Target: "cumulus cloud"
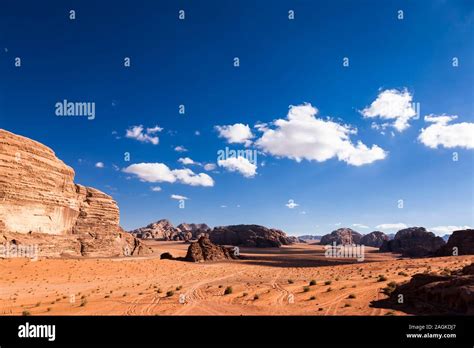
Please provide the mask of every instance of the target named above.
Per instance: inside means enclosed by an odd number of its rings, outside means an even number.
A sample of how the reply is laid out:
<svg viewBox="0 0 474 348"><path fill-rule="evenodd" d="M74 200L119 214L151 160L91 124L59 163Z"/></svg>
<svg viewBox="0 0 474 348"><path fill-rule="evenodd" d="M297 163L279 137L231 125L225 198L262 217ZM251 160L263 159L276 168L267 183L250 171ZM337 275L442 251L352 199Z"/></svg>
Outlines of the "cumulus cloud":
<svg viewBox="0 0 474 348"><path fill-rule="evenodd" d="M406 224L402 223L396 223L392 224L389 223L385 224L381 224L376 226L377 229L386 230L399 230L404 229L408 227Z"/></svg>
<svg viewBox="0 0 474 348"><path fill-rule="evenodd" d="M358 166L371 163L385 158L387 154L383 149L376 145L368 146L359 141L354 145L350 138L350 134L357 134L356 130L347 125L342 125L330 120L324 120L316 117L318 110L309 103L296 106L290 106L287 119L279 119L273 122L274 128L263 128L263 134L254 144L264 151L278 157L286 157L300 162L304 159L311 161L323 162L332 158L336 158L351 165Z"/></svg>
<svg viewBox="0 0 474 348"><path fill-rule="evenodd" d="M352 226L356 228L360 228L365 229L371 228L369 226L357 223L354 223Z"/></svg>
<svg viewBox="0 0 474 348"><path fill-rule="evenodd" d="M173 193L170 197L171 199L180 200L188 200L189 198L185 196L174 194Z"/></svg>
<svg viewBox="0 0 474 348"><path fill-rule="evenodd" d="M468 226L455 226L449 225L447 226L438 226L429 228L429 230L433 232L438 235L450 234L452 232L457 230L472 229L472 227Z"/></svg>
<svg viewBox="0 0 474 348"><path fill-rule="evenodd" d="M160 127L156 125L156 126L151 128L147 128L146 132L148 133L146 134L154 134L158 132L160 132L164 129Z"/></svg>
<svg viewBox="0 0 474 348"><path fill-rule="evenodd" d="M193 186L201 186L210 187L214 186L214 180L208 175L204 173L195 174L191 169L178 169L172 171L178 181L185 184Z"/></svg>
<svg viewBox="0 0 474 348"><path fill-rule="evenodd" d="M96 168L104 168L105 166L103 162L97 162L95 165Z"/></svg>
<svg viewBox="0 0 474 348"><path fill-rule="evenodd" d="M169 167L162 163L140 163L136 164L133 164L123 169L123 172L136 175L141 181L154 183L159 182L164 182L173 183L177 182L193 186L201 186L210 187L214 186L214 180L208 175L204 173L195 174L191 169L177 169L171 170Z"/></svg>
<svg viewBox="0 0 474 348"><path fill-rule="evenodd" d="M207 171L211 171L216 169L216 164L212 163L208 163L204 165L204 169Z"/></svg>
<svg viewBox="0 0 474 348"><path fill-rule="evenodd" d="M389 121L379 126L384 129L388 126L394 127L397 131L401 132L408 128L410 119L415 118L417 113L413 106L412 101L413 97L406 88L402 90L392 89L381 91L375 100L367 107L359 112L366 118L375 118L377 117L383 120L387 120Z"/></svg>
<svg viewBox="0 0 474 348"><path fill-rule="evenodd" d="M145 132L143 125L136 125L138 126L133 126L126 130L126 137L129 138L135 139L141 142L147 143L151 143L156 146L159 142L159 140L158 136L154 136L152 135L163 130L161 127L156 126L151 128L147 128Z"/></svg>
<svg viewBox="0 0 474 348"><path fill-rule="evenodd" d="M246 145L244 146L249 146L252 142L251 140L254 136L251 131L250 127L241 123L237 123L233 125L215 126L215 128L219 133L219 137L226 139L228 143L241 143Z"/></svg>
<svg viewBox="0 0 474 348"><path fill-rule="evenodd" d="M161 187L157 186L153 186L155 187L151 187L151 191L156 192L160 192L162 190Z"/></svg>
<svg viewBox="0 0 474 348"><path fill-rule="evenodd" d="M447 148L452 148L457 147L469 149L474 149L474 123L462 122L463 123L448 124L457 118L457 116L441 115L426 115L423 120L432 124L427 127L422 129L418 138L418 140L428 147L433 148L437 148L440 146Z"/></svg>
<svg viewBox="0 0 474 348"><path fill-rule="evenodd" d="M191 159L192 158L186 157L184 158L179 158L178 161L184 165L187 165L198 164Z"/></svg>
<svg viewBox="0 0 474 348"><path fill-rule="evenodd" d="M187 152L188 150L183 146L177 146L173 149L177 152Z"/></svg>
<svg viewBox="0 0 474 348"><path fill-rule="evenodd" d="M291 199L287 201L289 202L288 203L284 205L286 206L290 209L294 209L296 207L300 205L295 202L293 201L295 200Z"/></svg>
<svg viewBox="0 0 474 348"><path fill-rule="evenodd" d="M257 166L249 161L249 160L241 156L236 157L231 157L217 162L219 166L224 168L232 172L240 172L243 176L248 178L253 177L256 175Z"/></svg>

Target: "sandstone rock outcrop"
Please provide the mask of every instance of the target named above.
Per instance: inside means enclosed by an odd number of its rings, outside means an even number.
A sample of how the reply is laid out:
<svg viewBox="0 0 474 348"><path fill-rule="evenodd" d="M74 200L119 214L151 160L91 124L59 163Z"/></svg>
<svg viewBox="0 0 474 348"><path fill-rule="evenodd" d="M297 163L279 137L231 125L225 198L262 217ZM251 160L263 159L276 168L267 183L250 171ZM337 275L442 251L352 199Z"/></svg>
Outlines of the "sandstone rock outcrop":
<svg viewBox="0 0 474 348"><path fill-rule="evenodd" d="M458 271L453 272L449 275L425 274L415 274L409 282L399 285L392 291L388 300L379 301L378 307L391 308L400 310L418 315L442 315L451 314L474 315L474 264L471 264ZM403 304L398 303L398 297L402 293L404 300Z"/></svg>
<svg viewBox="0 0 474 348"><path fill-rule="evenodd" d="M223 245L243 246L252 247L280 247L283 245L287 245L292 244L291 239L281 230L267 228L259 225L232 225L228 226L215 227L209 234L210 241L216 244Z"/></svg>
<svg viewBox="0 0 474 348"><path fill-rule="evenodd" d="M298 237L300 240L309 241L320 241L322 237L323 236L317 235L300 235L302 236L298 236Z"/></svg>
<svg viewBox="0 0 474 348"><path fill-rule="evenodd" d="M192 239L197 239L201 234L209 231L211 229L205 224L198 224L190 223L192 224L182 223L176 227L169 221L165 219L161 219L144 227L129 231L138 238L145 239L167 240L168 241L173 240L177 241L178 240L188 241Z"/></svg>
<svg viewBox="0 0 474 348"><path fill-rule="evenodd" d="M189 247L187 253L186 257L183 259L186 261L197 262L214 261L218 261L230 259L234 259L238 258L235 253L233 248L225 247L213 244L207 237L203 236L196 242L192 242Z"/></svg>
<svg viewBox="0 0 474 348"><path fill-rule="evenodd" d="M349 228L340 228L326 235L321 238L320 243L322 245L332 244L341 245L356 244L360 244L360 240L362 236L361 234Z"/></svg>
<svg viewBox="0 0 474 348"><path fill-rule="evenodd" d="M177 229L183 232L184 232L188 231L193 233L194 234L197 232L205 232L210 230L210 228L207 224L203 223L182 223L177 226Z"/></svg>
<svg viewBox="0 0 474 348"><path fill-rule="evenodd" d="M292 243L306 243L306 240L300 238L295 236L289 236L287 237L291 244Z"/></svg>
<svg viewBox="0 0 474 348"><path fill-rule="evenodd" d="M177 236L180 231L175 228L169 220L162 219L158 221L150 224L144 227L140 228L130 231L130 233L141 239L148 239L169 240L173 240Z"/></svg>
<svg viewBox="0 0 474 348"><path fill-rule="evenodd" d="M436 256L448 256L457 254L458 255L474 255L474 229L468 229L464 230L458 230L453 232L449 238L446 244L436 251Z"/></svg>
<svg viewBox="0 0 474 348"><path fill-rule="evenodd" d="M445 244L444 240L440 237L436 237L432 232L428 232L424 227L412 227L410 228L404 229L397 232L393 240L385 241L379 249L382 252L390 252L399 253L403 256L412 257L421 257L433 255L435 252Z"/></svg>
<svg viewBox="0 0 474 348"><path fill-rule="evenodd" d="M40 143L25 137L0 129L0 243L37 244L40 256L107 256L143 254L150 251L141 242L122 230L119 225L119 212L116 202L109 196L96 189L79 185L74 183L74 170L59 160L51 149Z"/></svg>
<svg viewBox="0 0 474 348"><path fill-rule="evenodd" d="M363 235L360 240L360 244L362 245L380 248L384 241L388 241L389 237L384 233L379 231L375 231L365 235Z"/></svg>

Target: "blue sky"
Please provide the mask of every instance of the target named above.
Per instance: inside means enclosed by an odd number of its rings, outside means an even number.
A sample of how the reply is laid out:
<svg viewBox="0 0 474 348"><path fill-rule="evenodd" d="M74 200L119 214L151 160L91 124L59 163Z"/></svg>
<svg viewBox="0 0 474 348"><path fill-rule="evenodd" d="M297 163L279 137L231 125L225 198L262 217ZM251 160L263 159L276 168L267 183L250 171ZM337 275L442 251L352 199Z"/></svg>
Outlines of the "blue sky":
<svg viewBox="0 0 474 348"><path fill-rule="evenodd" d="M114 197L120 206L122 227L129 230L166 217L173 222L207 222L210 226L241 223L254 223L282 229L291 234L324 234L344 225L365 233L378 229L394 233L402 224L424 226L442 234L452 226L474 226L473 149L469 135L474 119L473 89L474 69L474 3L469 1L202 1L116 1L113 6L89 1L3 1L0 7L0 127L39 141L53 148L59 158L76 170L76 182L103 190ZM230 171L232 162L224 162L213 170L206 170L203 165L217 162L217 152L226 148L258 150L256 169L244 161L241 171ZM96 103L96 118L56 116L55 104L64 100ZM396 128L397 109L410 115L411 108L399 104L408 101L420 104L420 117L407 116L407 125ZM248 127L253 136L239 143L230 143L233 127L236 123ZM155 182L148 182L135 170L125 169L140 163L154 163L152 177ZM303 114L292 120L287 119L290 104ZM135 138L126 137L126 131L143 124L143 132L136 131ZM187 196L184 210L171 195ZM381 110L385 102L395 101L394 112ZM177 160L187 157L200 164L184 165ZM301 106L307 103L318 110L315 114ZM159 139L157 145L143 140L146 136ZM178 10L185 9L185 20L178 20ZM131 67L124 67L124 57L131 57ZM157 126L163 130L147 133L145 129ZM76 19L69 20L69 10L76 10ZM288 10L294 10L295 20L288 20ZM431 126L430 130L422 142L420 134ZM21 57L21 67L15 67L15 57ZM178 113L180 104L185 105L185 115ZM366 150L356 148L358 140L366 146ZM186 147L187 152L174 151L177 146ZM234 67L234 58L239 57L240 67ZM130 162L124 161L125 152L130 153ZM453 57L458 57L458 67L453 66ZM349 58L349 66L343 66L344 57ZM253 126L263 123L267 125L259 130ZM438 117L443 115L452 116L447 121ZM242 168L252 169L251 177ZM396 18L402 9L404 19ZM404 208L397 208L401 198Z"/></svg>

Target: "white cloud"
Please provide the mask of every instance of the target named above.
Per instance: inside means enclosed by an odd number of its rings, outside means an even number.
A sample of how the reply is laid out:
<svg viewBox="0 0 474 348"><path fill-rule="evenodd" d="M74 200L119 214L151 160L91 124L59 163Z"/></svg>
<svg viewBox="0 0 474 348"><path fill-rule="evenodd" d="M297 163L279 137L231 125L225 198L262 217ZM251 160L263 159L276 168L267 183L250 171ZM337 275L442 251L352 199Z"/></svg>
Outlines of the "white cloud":
<svg viewBox="0 0 474 348"><path fill-rule="evenodd" d="M429 228L429 231L433 232L438 235L440 235L451 234L452 232L457 230L472 229L472 227L468 226L435 226L437 227L433 227Z"/></svg>
<svg viewBox="0 0 474 348"><path fill-rule="evenodd" d="M219 133L219 137L227 139L227 143L241 143L246 145L244 146L249 146L252 142L251 140L254 136L251 131L250 127L241 123L237 123L233 125L215 126L215 128Z"/></svg>
<svg viewBox="0 0 474 348"><path fill-rule="evenodd" d="M158 132L160 132L164 129L156 125L155 127L149 128L146 129L147 134L154 134Z"/></svg>
<svg viewBox="0 0 474 348"><path fill-rule="evenodd" d="M169 197L172 199L179 200L188 200L189 198L185 196L173 194Z"/></svg>
<svg viewBox="0 0 474 348"><path fill-rule="evenodd" d="M268 130L268 125L267 123L259 122L254 125L254 128L261 132L264 132Z"/></svg>
<svg viewBox="0 0 474 348"><path fill-rule="evenodd" d="M133 164L122 170L126 173L134 174L142 180L142 181L155 183L156 182L164 182L173 183L177 182L193 186L199 186L212 187L214 183L213 179L208 175L204 173L195 174L191 169L179 169L171 170L169 167L162 163L140 163L136 164Z"/></svg>
<svg viewBox="0 0 474 348"><path fill-rule="evenodd" d="M197 130L193 133L197 136L201 136L199 135L201 134L199 130Z"/></svg>
<svg viewBox="0 0 474 348"><path fill-rule="evenodd" d="M208 175L204 173L195 174L191 169L178 169L172 171L176 178L179 182L193 186L201 186L210 187L214 186L214 180Z"/></svg>
<svg viewBox="0 0 474 348"><path fill-rule="evenodd" d="M343 223L339 222L334 224L335 226L339 226Z"/></svg>
<svg viewBox="0 0 474 348"><path fill-rule="evenodd" d="M457 116L441 115L426 115L423 120L434 124L422 129L418 138L426 146L434 149L440 146L447 148L459 147L469 149L474 149L474 123L462 122L463 123L447 124L449 123L457 118Z"/></svg>
<svg viewBox="0 0 474 348"><path fill-rule="evenodd" d="M300 205L296 203L295 203L293 199L289 199L291 200L288 200L288 203L284 205L286 206L290 209L294 209L296 207Z"/></svg>
<svg viewBox="0 0 474 348"><path fill-rule="evenodd" d="M375 101L372 102L370 106L362 110L361 113L365 118L373 118L378 117L384 120L390 120L390 123L385 123L380 126L383 130L389 125L401 132L408 128L410 119L415 118L417 114L412 104L413 97L406 88L400 91L396 89L391 89L380 92Z"/></svg>
<svg viewBox="0 0 474 348"><path fill-rule="evenodd" d="M376 226L375 228L383 230L399 230L404 229L408 227L406 224L402 223L397 223L393 224L387 223L389 224L381 224Z"/></svg>
<svg viewBox="0 0 474 348"><path fill-rule="evenodd" d="M253 177L256 175L257 166L242 156L236 157L231 157L224 160L220 160L217 162L219 166L224 168L232 172L236 172L234 171L240 172L243 176L248 178Z"/></svg>
<svg viewBox="0 0 474 348"><path fill-rule="evenodd" d="M155 187L151 187L151 191L156 192L160 192L162 190L161 187L157 186L153 186Z"/></svg>
<svg viewBox="0 0 474 348"><path fill-rule="evenodd" d="M196 164L196 162L194 162L191 158L187 157L183 158L179 158L178 161L184 165L187 165Z"/></svg>
<svg viewBox="0 0 474 348"><path fill-rule="evenodd" d="M354 223L352 226L356 228L360 228L365 229L371 228L369 226L357 223Z"/></svg>
<svg viewBox="0 0 474 348"><path fill-rule="evenodd" d="M216 164L212 163L208 163L204 165L204 169L207 171L211 171L216 169Z"/></svg>
<svg viewBox="0 0 474 348"><path fill-rule="evenodd" d="M187 152L188 150L183 146L177 146L173 149L177 152Z"/></svg>
<svg viewBox="0 0 474 348"><path fill-rule="evenodd" d="M97 162L95 165L96 168L104 168L105 166L103 162Z"/></svg>
<svg viewBox="0 0 474 348"><path fill-rule="evenodd" d="M264 151L276 156L290 158L299 162L305 159L311 161L323 162L332 158L336 158L351 165L358 166L371 163L385 158L387 154L383 149L376 145L369 148L359 140L355 146L350 139L350 135L358 132L347 125L341 125L332 121L320 119L315 117L319 110L307 103L299 106L290 106L287 119L279 119L272 123L276 129L266 129L255 144Z"/></svg>
<svg viewBox="0 0 474 348"><path fill-rule="evenodd" d="M147 128L146 133L144 132L144 128L142 125L134 126L133 126L126 130L126 137L129 138L135 139L141 142L147 143L148 142L154 144L152 145L157 145L159 142L159 138L156 136L152 136L150 135L162 130L163 129L157 126L156 126L152 128Z"/></svg>
<svg viewBox="0 0 474 348"><path fill-rule="evenodd" d="M222 208L228 208L226 207L228 206L224 205L219 206Z"/></svg>

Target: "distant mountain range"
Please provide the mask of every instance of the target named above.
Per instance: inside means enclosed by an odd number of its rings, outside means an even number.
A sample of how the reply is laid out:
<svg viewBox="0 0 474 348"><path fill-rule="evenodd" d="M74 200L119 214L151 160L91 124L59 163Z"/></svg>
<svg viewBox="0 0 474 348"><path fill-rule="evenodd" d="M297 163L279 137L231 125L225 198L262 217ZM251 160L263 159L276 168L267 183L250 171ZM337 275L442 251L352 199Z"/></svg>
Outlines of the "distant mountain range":
<svg viewBox="0 0 474 348"><path fill-rule="evenodd" d="M296 237L298 238L307 241L317 240L321 240L321 238L325 235L303 235ZM391 240L395 237L396 233L391 233L386 235L390 241ZM451 235L452 234L446 234L441 237L444 241L448 241L448 240Z"/></svg>

